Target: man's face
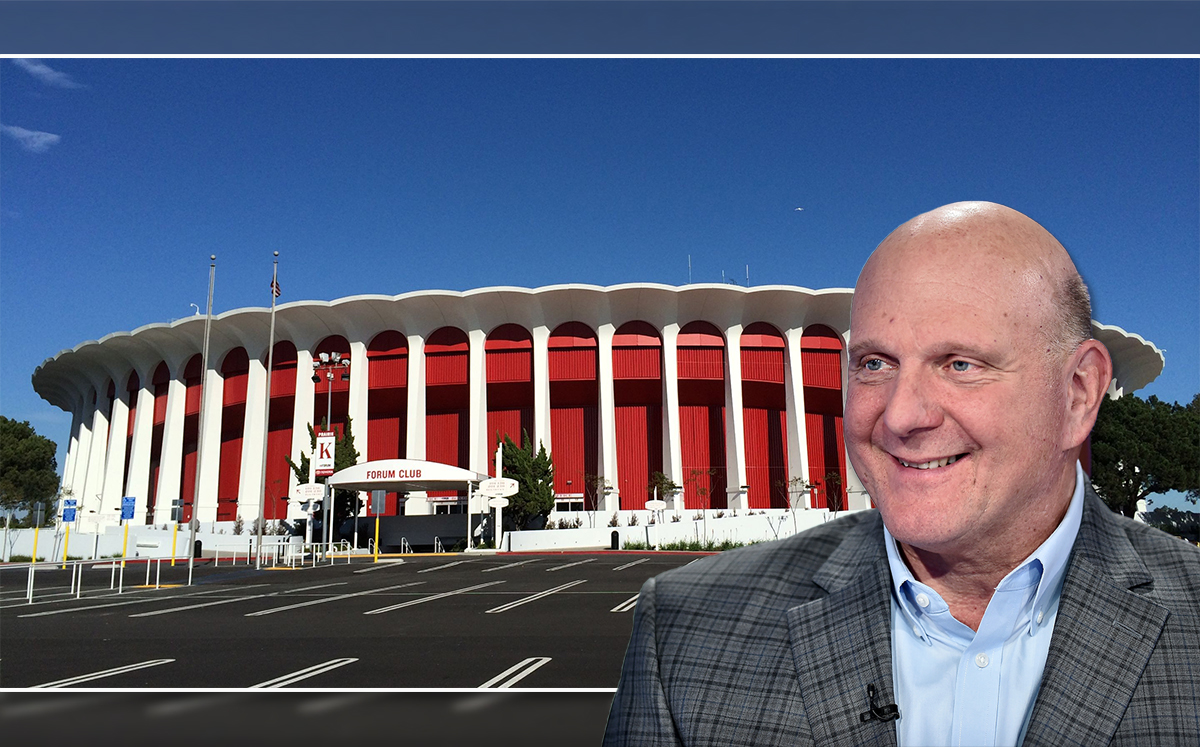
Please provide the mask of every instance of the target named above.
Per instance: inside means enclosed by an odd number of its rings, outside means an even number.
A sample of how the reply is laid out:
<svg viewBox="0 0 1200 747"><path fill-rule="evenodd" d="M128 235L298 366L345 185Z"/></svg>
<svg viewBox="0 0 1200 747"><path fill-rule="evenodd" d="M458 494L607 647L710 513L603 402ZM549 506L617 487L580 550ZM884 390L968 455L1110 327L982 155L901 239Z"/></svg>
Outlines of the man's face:
<svg viewBox="0 0 1200 747"><path fill-rule="evenodd" d="M1044 281L1036 269L1018 267L1002 253L985 248L964 253L960 248L968 236L907 239L894 251L878 251L863 272L853 300L845 429L849 457L891 532L899 541L933 552L978 552L985 546L1021 538L1047 509L1046 492L1057 488L1064 476L1063 432L1067 406L1062 355L1049 352L1047 338L1038 328L1054 322Z"/></svg>

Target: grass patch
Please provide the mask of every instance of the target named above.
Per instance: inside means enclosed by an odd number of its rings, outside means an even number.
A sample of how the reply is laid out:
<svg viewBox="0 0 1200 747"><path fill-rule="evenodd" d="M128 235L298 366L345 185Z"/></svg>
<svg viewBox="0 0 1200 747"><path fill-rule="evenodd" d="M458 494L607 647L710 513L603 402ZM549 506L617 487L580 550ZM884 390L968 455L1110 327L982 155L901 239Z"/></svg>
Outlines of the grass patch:
<svg viewBox="0 0 1200 747"><path fill-rule="evenodd" d="M719 542L711 540L702 541L696 540L687 540L662 543L658 548L662 550L687 551L723 551L745 546L749 544L756 544L758 541L745 542L729 540L723 540ZM651 549L646 542L633 540L623 544L622 549L633 550L646 550Z"/></svg>

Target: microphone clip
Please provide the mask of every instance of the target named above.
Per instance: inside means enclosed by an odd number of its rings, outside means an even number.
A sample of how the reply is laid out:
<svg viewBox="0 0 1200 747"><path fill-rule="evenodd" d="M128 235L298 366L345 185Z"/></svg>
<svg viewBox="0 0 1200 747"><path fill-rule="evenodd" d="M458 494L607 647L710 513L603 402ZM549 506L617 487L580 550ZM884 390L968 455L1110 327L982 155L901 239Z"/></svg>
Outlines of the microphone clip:
<svg viewBox="0 0 1200 747"><path fill-rule="evenodd" d="M866 722L874 720L878 720L882 722L886 722L898 719L900 717L898 706L894 704L876 705L876 690L874 684L867 684L867 691L869 707L868 711L860 714L860 722Z"/></svg>

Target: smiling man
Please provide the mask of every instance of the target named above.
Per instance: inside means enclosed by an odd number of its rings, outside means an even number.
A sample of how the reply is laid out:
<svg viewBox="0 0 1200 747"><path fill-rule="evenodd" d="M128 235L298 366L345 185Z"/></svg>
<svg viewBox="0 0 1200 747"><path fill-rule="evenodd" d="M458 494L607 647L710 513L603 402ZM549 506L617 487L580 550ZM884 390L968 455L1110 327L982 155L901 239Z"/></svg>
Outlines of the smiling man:
<svg viewBox="0 0 1200 747"><path fill-rule="evenodd" d="M916 217L896 229L877 248L860 273L852 308L844 431L850 460L878 510L859 512L783 541L722 554L651 579L642 592L604 743L612 745L1016 745L1184 744L1200 733L1200 550L1110 512L1093 492L1078 460L1112 376L1110 354L1091 334L1089 294L1060 242L1027 216L992 203L955 203Z"/></svg>

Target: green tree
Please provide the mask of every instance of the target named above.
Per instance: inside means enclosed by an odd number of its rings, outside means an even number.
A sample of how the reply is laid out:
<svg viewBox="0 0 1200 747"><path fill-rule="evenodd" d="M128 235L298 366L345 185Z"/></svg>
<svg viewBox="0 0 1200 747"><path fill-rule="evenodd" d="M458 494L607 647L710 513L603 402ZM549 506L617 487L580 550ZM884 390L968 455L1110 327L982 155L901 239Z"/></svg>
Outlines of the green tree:
<svg viewBox="0 0 1200 747"><path fill-rule="evenodd" d="M348 418L344 431L335 440L334 467L335 473L358 463L359 453L355 447L352 429L352 418ZM356 491L344 490L335 490L332 522L335 527L345 520L358 514L362 503ZM311 457L302 451L298 464L286 455L285 458L301 484L309 483ZM316 431L311 423L307 425L310 438L310 450L316 451ZM326 483L326 477L318 477L315 481L320 484ZM326 422L322 419L322 430L326 430Z"/></svg>
<svg viewBox="0 0 1200 747"><path fill-rule="evenodd" d="M1147 524L1179 537L1195 542L1200 542L1200 513L1192 511L1180 510L1169 507L1159 507L1145 513L1144 517Z"/></svg>
<svg viewBox="0 0 1200 747"><path fill-rule="evenodd" d="M537 517L545 519L554 508L554 464L541 444L535 454L528 432L522 431L523 446L518 447L506 435L502 458L503 476L516 480L519 484L518 492L510 498L509 506L505 509L506 515L510 517L515 528L522 529L535 525Z"/></svg>
<svg viewBox="0 0 1200 747"><path fill-rule="evenodd" d="M676 483L660 471L656 471L651 474L650 482L647 486L647 491L654 496L656 489L658 499L668 501L682 490L682 487Z"/></svg>
<svg viewBox="0 0 1200 747"><path fill-rule="evenodd" d="M55 442L37 434L27 421L16 421L0 415L0 507L8 511L28 511L32 517L32 506L39 501L45 504L43 526L52 524L56 511L53 502L59 483L55 453L57 447Z"/></svg>
<svg viewBox="0 0 1200 747"><path fill-rule="evenodd" d="M1130 517L1136 513L1138 501L1150 495L1176 490L1186 492L1190 501L1195 502L1200 494L1200 394L1187 406L1164 402L1152 395L1146 401L1129 394L1115 400L1104 398L1091 437L1092 470L1090 482L1111 509Z"/></svg>

